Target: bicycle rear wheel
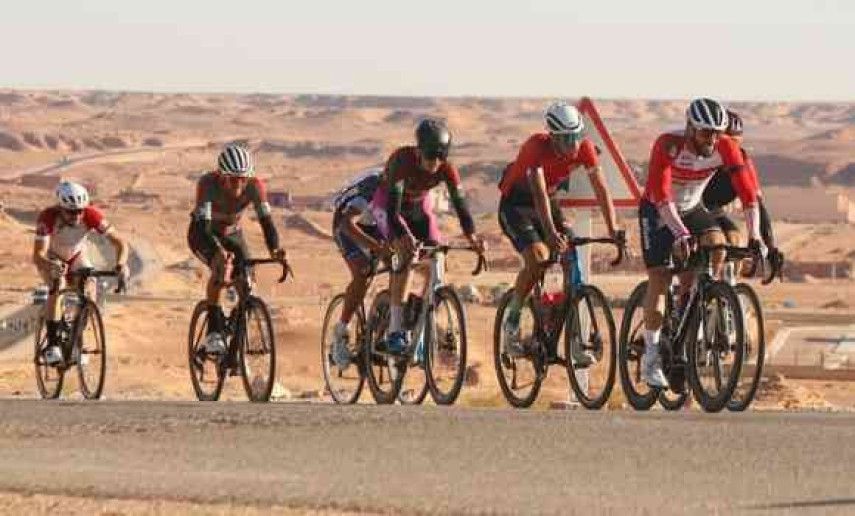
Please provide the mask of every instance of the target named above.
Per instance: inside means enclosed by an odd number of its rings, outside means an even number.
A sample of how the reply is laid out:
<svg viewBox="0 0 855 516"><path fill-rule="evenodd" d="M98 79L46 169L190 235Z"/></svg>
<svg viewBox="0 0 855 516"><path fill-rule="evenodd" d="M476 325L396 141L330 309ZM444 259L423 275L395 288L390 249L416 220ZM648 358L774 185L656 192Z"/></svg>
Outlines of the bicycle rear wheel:
<svg viewBox="0 0 855 516"><path fill-rule="evenodd" d="M255 296L250 296L245 303L240 330L236 338L240 338L239 365L245 391L249 400L253 402L265 402L269 401L275 380L276 360L276 346L273 326L267 305L263 300Z"/></svg>
<svg viewBox="0 0 855 516"><path fill-rule="evenodd" d="M334 333L335 325L339 320L345 301L345 294L338 294L330 301L325 315L321 337L321 360L326 390L334 402L340 404L352 404L358 400L365 382L364 367L364 361L361 355L365 332L365 326L364 315L361 310L357 310L352 321L355 331L353 337L348 339L347 346L350 356L349 363L343 367L339 367L333 360L332 353L332 346L335 337Z"/></svg>
<svg viewBox="0 0 855 516"><path fill-rule="evenodd" d="M567 313L565 328L565 352L568 376L572 390L580 404L589 409L599 409L605 404L611 393L615 381L616 367L615 322L605 295L594 285L583 285L575 306ZM573 351L574 346L593 357L593 363L586 367L576 364Z"/></svg>
<svg viewBox="0 0 855 516"><path fill-rule="evenodd" d="M689 406L690 399L688 392L676 393L670 390L660 390L658 394L658 402L665 410L672 411L676 411Z"/></svg>
<svg viewBox="0 0 855 516"><path fill-rule="evenodd" d="M744 411L749 407L757 391L762 373L765 357L765 331L764 318L760 300L753 288L745 283L739 283L734 287L740 301L744 319L745 341L745 347L740 378L732 398L727 404L727 408L731 411Z"/></svg>
<svg viewBox="0 0 855 516"><path fill-rule="evenodd" d="M362 356L365 362L364 370L369 389L376 403L381 404L390 404L394 402L401 388L400 377L393 377L393 371L394 367L390 367L391 358L376 351L376 343L385 338L389 324L389 308L390 298L388 290L382 290L375 296L368 314L366 348Z"/></svg>
<svg viewBox="0 0 855 516"><path fill-rule="evenodd" d="M632 292L627 301L621 323L618 350L619 367L622 390L630 405L636 410L648 410L656 403L658 395L658 389L650 388L641 378L641 360L645 347L643 336L644 325L643 314L643 300L646 293L648 282L643 280Z"/></svg>
<svg viewBox="0 0 855 516"><path fill-rule="evenodd" d="M689 373L688 377L694 397L705 412L717 412L723 409L731 398L740 376L745 338L742 312L737 295L731 286L722 282L711 282L705 289L700 306L694 309L684 337L688 356Z"/></svg>
<svg viewBox="0 0 855 516"><path fill-rule="evenodd" d="M222 366L222 357L211 355L206 352L204 344L207 326L207 305L206 301L200 301L194 309L189 327L188 342L188 362L194 391L199 401L217 401L221 393L225 378L225 370Z"/></svg>
<svg viewBox="0 0 855 516"><path fill-rule="evenodd" d="M44 357L44 352L48 345L48 339L44 317L40 317L35 335L34 362L38 391L43 399L56 399L61 394L64 377L64 369L58 368L47 364Z"/></svg>
<svg viewBox="0 0 855 516"><path fill-rule="evenodd" d="M494 343L493 350L494 364L499 385L504 396L510 405L519 408L525 408L530 407L537 397L542 385L543 378L534 355L538 352L537 345L537 322L530 299L526 302L521 311L520 326L520 341L522 345L530 353L522 357L513 357L505 351L503 329L507 308L514 291L508 291L501 299L496 315L494 326Z"/></svg>
<svg viewBox="0 0 855 516"><path fill-rule="evenodd" d="M427 380L432 398L437 405L452 405L459 395L465 379L467 360L467 340L465 312L458 295L452 288L445 286L436 291L433 310L429 311L424 340L428 343L426 357Z"/></svg>
<svg viewBox="0 0 855 516"><path fill-rule="evenodd" d="M72 351L72 360L76 361L81 393L87 399L99 399L103 390L106 373L106 340L102 317L96 304L88 298L76 319L76 326L73 332L74 337Z"/></svg>

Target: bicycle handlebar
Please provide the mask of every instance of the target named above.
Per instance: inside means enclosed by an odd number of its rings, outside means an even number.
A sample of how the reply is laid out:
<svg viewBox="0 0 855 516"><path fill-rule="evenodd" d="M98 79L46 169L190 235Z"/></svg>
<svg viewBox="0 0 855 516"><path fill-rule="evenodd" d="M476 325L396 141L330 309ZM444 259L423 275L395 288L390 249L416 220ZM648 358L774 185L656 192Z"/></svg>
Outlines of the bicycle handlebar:
<svg viewBox="0 0 855 516"><path fill-rule="evenodd" d="M439 245L419 245L409 259L404 261L395 266L394 260L389 269L392 273L400 273L406 268L412 265L413 258L421 253L430 257L440 253L446 254L450 251L466 251L478 254L478 260L475 268L471 274L475 276L488 269L488 265L485 255L467 245L461 245L441 244Z"/></svg>
<svg viewBox="0 0 855 516"><path fill-rule="evenodd" d="M264 264L280 264L282 267L282 274L277 283L283 283L289 276L293 278L294 277L294 273L287 260L272 258L257 258L255 259L248 259L244 262L246 266L251 267Z"/></svg>
<svg viewBox="0 0 855 516"><path fill-rule="evenodd" d="M613 267L618 266L624 259L626 248L625 232L619 230L614 238L606 237L597 237L593 238L589 237L573 237L569 242L571 246L575 247L593 244L611 244L615 246L617 251L617 257L609 263Z"/></svg>
<svg viewBox="0 0 855 516"><path fill-rule="evenodd" d="M114 277L118 277L117 286L113 293L118 294L127 291L127 284L124 275L120 275L116 270L97 270L91 267L85 267L70 272L69 276L74 277L78 277L84 280L84 281L89 278Z"/></svg>
<svg viewBox="0 0 855 516"><path fill-rule="evenodd" d="M760 248L736 246L725 244L718 244L707 246L700 246L697 250L692 252L686 261L672 268L672 272L678 272L685 271L702 266L709 260L709 253L718 250L724 250L726 254L725 261L735 261L750 258L752 262L751 267L745 274L749 277L754 277L757 273L758 267L761 271L761 284L766 285L772 282L777 275L782 281L783 253L775 249L770 251L768 257L764 260L760 253Z"/></svg>

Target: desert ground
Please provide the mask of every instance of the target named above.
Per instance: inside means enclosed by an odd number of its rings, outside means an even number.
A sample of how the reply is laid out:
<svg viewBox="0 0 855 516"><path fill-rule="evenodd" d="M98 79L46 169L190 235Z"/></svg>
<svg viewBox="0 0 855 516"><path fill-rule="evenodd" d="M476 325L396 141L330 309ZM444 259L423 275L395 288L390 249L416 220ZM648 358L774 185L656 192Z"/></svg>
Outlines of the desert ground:
<svg viewBox="0 0 855 516"><path fill-rule="evenodd" d="M189 252L185 237L198 176L213 168L220 146L229 141L243 141L255 152L258 172L273 192L290 192L292 209L275 208L275 219L296 276L284 284L275 284L275 271L261 270L258 290L272 305L278 345L277 395L284 401L325 402L318 346L325 303L346 285L348 272L327 235L331 219L324 200L350 177L366 167L378 164L397 146L410 143L415 122L422 115L447 117L456 141L451 158L460 165L478 229L490 243L491 271L474 278L468 274L475 262L470 254L451 255L448 280L457 286L476 285L483 301L466 304L470 340L469 375L458 405L473 407L505 407L492 364L493 289L513 281L515 257L496 222L497 174L529 134L541 128L541 111L549 99L425 98L292 95L163 94L92 91L0 91L0 240L0 314L27 304L38 281L30 259L35 214L53 202L52 186L60 176L92 185L95 201L130 242L143 265L128 296L109 301L105 315L109 349L106 400L194 400L187 365L187 327L195 301L202 296L206 270ZM766 310L768 343L786 328L817 327L841 365L831 373L818 364L830 355L812 351L810 339L780 342L780 347L771 367L754 406L754 410L852 410L855 405L855 360L853 346L842 346L855 335L855 225L836 219L807 222L788 216L786 203L774 207L780 244L790 264L784 281L757 287ZM746 118L746 142L755 159L764 185L792 187L794 206L817 189L843 196L855 195L853 144L855 140L855 104L738 103L733 105ZM658 133L681 125L685 101L595 100L603 120L641 182L649 148ZM30 338L0 350L0 398L37 398ZM612 250L596 250L593 281L615 300L623 300L643 277L637 256L615 271L601 266ZM555 369L534 408L547 409L569 399L566 372ZM3 497L4 507L43 512L58 501L50 496L23 498L16 491ZM117 495L109 510L220 511L216 507L138 505ZM253 251L264 253L260 229L250 215L243 220ZM638 248L635 214L630 210L619 213L637 252ZM244 400L240 382L233 379L226 384L225 400ZM455 219L445 216L443 231L452 241L459 232ZM618 386L607 410L626 409ZM63 500L80 513L93 509L86 500ZM77 399L73 380L66 387L65 398ZM374 291L383 287L386 279L378 279ZM603 231L598 220L593 232Z"/></svg>

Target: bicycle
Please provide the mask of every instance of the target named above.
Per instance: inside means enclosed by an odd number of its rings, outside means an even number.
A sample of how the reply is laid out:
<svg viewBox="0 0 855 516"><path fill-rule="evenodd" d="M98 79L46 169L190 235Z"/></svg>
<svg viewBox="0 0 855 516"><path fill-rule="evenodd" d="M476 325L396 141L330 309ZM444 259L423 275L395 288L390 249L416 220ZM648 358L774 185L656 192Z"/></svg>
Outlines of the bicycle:
<svg viewBox="0 0 855 516"><path fill-rule="evenodd" d="M38 390L43 399L56 399L62 390L65 374L71 367L77 367L80 390L86 400L99 400L103 392L106 373L106 340L102 316L97 302L86 293L86 284L90 278L119 277L115 294L126 290L125 278L114 271L97 270L89 267L79 269L68 274L73 285L57 292L58 279L51 287L51 292L56 292L64 306L60 324L58 344L62 352L63 360L59 365L49 365L44 358L45 351L49 345L44 316L40 317L36 333L34 360Z"/></svg>
<svg viewBox="0 0 855 516"><path fill-rule="evenodd" d="M352 404L358 401L365 383L365 362L362 355L367 337L369 333L366 328L366 314L364 302L360 304L354 315L354 339L348 339L346 343L350 356L347 364L342 367L337 366L332 357L331 345L334 340L334 330L335 322L339 320L340 311L344 306L346 295L340 292L330 300L324 318L321 337L321 356L322 368L326 389L335 403L340 404ZM374 278L389 271L390 267L386 265L378 268L378 261L372 260L367 280L366 293L369 289Z"/></svg>
<svg viewBox="0 0 855 516"><path fill-rule="evenodd" d="M740 376L745 348L744 318L739 299L735 289L725 282L715 280L712 275L710 260L711 251L726 250L726 262L753 257L756 251L748 248L725 245L702 247L692 254L685 263L669 268L672 274L691 271L695 273L694 284L681 310L677 310L677 291L673 280L668 290L660 340L660 350L664 371L670 382L669 389L650 388L641 379L641 360L645 347L643 336L643 300L649 282L645 280L634 289L628 299L622 320L619 341L619 362L622 388L630 405L637 410L649 410L657 401L667 410L677 410L687 403L686 379L693 397L705 412L717 412L723 409L731 398Z"/></svg>
<svg viewBox="0 0 855 516"><path fill-rule="evenodd" d="M749 283L736 281L736 268L734 262L728 262L724 270L724 280L733 286L739 298L745 322L745 351L740 379L731 399L727 405L728 410L736 412L746 410L752 402L758 388L765 360L765 322L760 299L753 287ZM766 285L770 284L776 277L782 280L783 256L780 252L774 251L768 257L768 268L765 261L761 262L762 276L761 284ZM755 275L757 265L755 260L746 275L750 277Z"/></svg>
<svg viewBox="0 0 855 516"><path fill-rule="evenodd" d="M618 256L610 264L617 267L623 259L626 244L622 235L617 238L594 238L576 237L570 239L570 249L560 257L554 256L548 261L533 289L533 293L523 306L526 317L521 317L520 342L526 353L520 357L513 357L507 353L503 337L506 310L514 291L507 291L501 299L495 318L493 356L499 385L508 403L517 408L528 408L537 398L550 366L559 365L566 368L571 388L580 404L589 409L600 409L609 398L615 379L615 322L605 294L596 286L584 283L579 268L576 247L592 244L612 244L617 248ZM546 294L544 286L546 269L560 261L564 278L562 292ZM586 367L576 363L572 352L574 348L593 356L593 363ZM559 355L558 342L563 330L565 339L564 356Z"/></svg>
<svg viewBox="0 0 855 516"><path fill-rule="evenodd" d="M199 401L217 401L221 394L226 376L241 376L244 389L249 400L255 402L269 401L275 380L276 346L270 312L265 302L259 297L252 294L252 273L256 265L276 263L282 265L282 275L277 282L283 283L292 273L287 261L271 258L245 260L242 267L238 267L233 273L231 283L237 287L238 298L225 321L223 337L227 343L227 352L223 354L207 352L204 344L207 326L207 303L204 299L196 304L190 321L188 344L188 359L194 391ZM254 339L249 334L254 330Z"/></svg>
<svg viewBox="0 0 855 516"><path fill-rule="evenodd" d="M429 271L424 298L410 293L405 309L405 328L409 335L409 344L401 356L391 355L377 349L377 345L388 336L390 297L388 290L381 291L374 299L368 318L367 350L363 353L367 383L377 404L391 404L397 399L403 404L421 404L429 391L436 405L452 405L458 397L465 378L467 351L467 333L465 311L458 295L452 287L444 283L444 256L450 251L475 251L468 246L437 245L418 247L416 256L423 255L428 261ZM488 266L485 257L479 253L478 262L471 275L477 275ZM403 267L419 266L407 262ZM401 270L393 267L393 272Z"/></svg>

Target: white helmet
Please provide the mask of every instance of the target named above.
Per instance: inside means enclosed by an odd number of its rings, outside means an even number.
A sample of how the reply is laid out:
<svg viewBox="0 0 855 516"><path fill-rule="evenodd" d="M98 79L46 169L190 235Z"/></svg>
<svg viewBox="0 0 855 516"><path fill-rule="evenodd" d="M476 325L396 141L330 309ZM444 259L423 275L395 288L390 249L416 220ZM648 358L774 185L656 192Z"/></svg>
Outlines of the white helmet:
<svg viewBox="0 0 855 516"><path fill-rule="evenodd" d="M228 144L220 154L218 160L218 164L220 171L227 175L242 176L252 176L254 169L251 157L248 151L243 146L236 144Z"/></svg>
<svg viewBox="0 0 855 516"><path fill-rule="evenodd" d="M687 117L687 122L692 126L698 129L706 129L724 132L728 126L728 114L722 104L715 100L708 98L697 98L692 101L689 106L686 113Z"/></svg>
<svg viewBox="0 0 855 516"><path fill-rule="evenodd" d="M55 193L60 207L71 210L81 210L88 206L90 201L88 192L85 187L77 183L67 181L63 181L57 187Z"/></svg>
<svg viewBox="0 0 855 516"><path fill-rule="evenodd" d="M562 101L556 101L549 106L544 115L547 129L550 133L569 134L579 134L584 128L584 124L581 116L577 108Z"/></svg>

